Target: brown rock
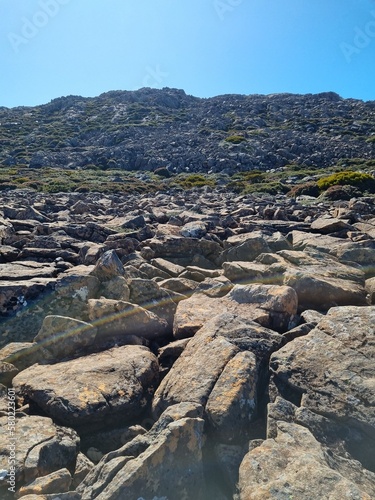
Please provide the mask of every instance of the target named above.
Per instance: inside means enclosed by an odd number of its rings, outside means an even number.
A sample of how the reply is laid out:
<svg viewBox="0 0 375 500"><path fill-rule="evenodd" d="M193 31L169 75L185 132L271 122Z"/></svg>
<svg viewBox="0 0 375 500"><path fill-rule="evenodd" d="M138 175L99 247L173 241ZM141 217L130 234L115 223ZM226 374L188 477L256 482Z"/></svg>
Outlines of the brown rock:
<svg viewBox="0 0 375 500"><path fill-rule="evenodd" d="M61 493L68 492L72 481L72 477L67 469L61 469L44 476L36 479L32 482L25 485L18 490L18 496L23 496L32 494L41 495L55 493Z"/></svg>
<svg viewBox="0 0 375 500"><path fill-rule="evenodd" d="M119 420L128 421L142 413L153 391L158 379L158 365L156 357L145 347L133 346L124 346L62 363L41 366L35 365L25 370L15 377L13 381L14 387L18 395L27 398L40 407L45 412L57 421L73 427L79 427L87 431L89 426L104 426Z"/></svg>
<svg viewBox="0 0 375 500"><path fill-rule="evenodd" d="M343 459L332 453L328 454L325 450L306 428L291 423L279 422L276 439L268 439L248 453L241 463L239 479L239 498L243 500L255 500L276 499L281 495L285 498L297 498L301 500L311 500L311 498L329 498L333 500L341 500L347 497L369 500L375 495L375 475L363 469L358 462Z"/></svg>
<svg viewBox="0 0 375 500"><path fill-rule="evenodd" d="M60 427L54 424L51 419L38 416L25 416L16 419L16 437L17 437L15 462L16 472L16 484L18 488L39 478L64 468L73 472L79 447L79 438L75 431L64 427ZM0 469L8 470L9 466L8 460L11 452L8 433L1 432L0 437ZM7 417L1 417L0 420L5 429L7 425Z"/></svg>

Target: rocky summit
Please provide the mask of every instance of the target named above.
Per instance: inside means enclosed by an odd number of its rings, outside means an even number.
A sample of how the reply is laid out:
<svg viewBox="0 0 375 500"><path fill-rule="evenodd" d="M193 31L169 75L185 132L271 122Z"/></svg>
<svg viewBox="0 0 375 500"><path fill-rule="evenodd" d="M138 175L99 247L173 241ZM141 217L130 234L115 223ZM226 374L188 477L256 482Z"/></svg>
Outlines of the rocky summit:
<svg viewBox="0 0 375 500"><path fill-rule="evenodd" d="M291 164L322 167L334 165L341 159L352 158L374 159L375 101L364 102L353 99L344 99L332 92L304 95L285 94L265 95L226 95L204 99L186 95L183 90L165 88L161 90L146 88L135 91L112 91L93 98L71 96L55 99L47 104L34 107L0 108L0 130L2 146L0 153L0 164L10 167L20 165L35 168L47 167L86 168L95 165L104 168L151 171L164 166L172 173L191 172L219 172L232 173L243 170L276 168Z"/></svg>
<svg viewBox="0 0 375 500"><path fill-rule="evenodd" d="M21 185L1 188L0 218L0 498L34 500L251 500L374 499L375 493L375 201L372 173L366 173L366 185L332 185L334 194L242 192L219 183L193 187L172 185L153 191L101 192L97 190L49 191ZM185 168L210 169L262 169L292 161L329 165L343 158L373 159L374 104L342 99L330 93L313 96L231 96L202 100L185 95L182 91L144 89L135 93L113 92L95 99L61 98L39 108L0 109L2 127L9 129L8 144L2 150L3 170L15 163L41 173L46 162L67 167L70 175L86 176L85 162L106 160L144 170L164 165L168 175ZM59 142L53 145L48 124L61 121ZM345 178L362 182L364 173L353 172ZM25 149L35 141L39 152ZM19 143L18 154L9 145Z"/></svg>

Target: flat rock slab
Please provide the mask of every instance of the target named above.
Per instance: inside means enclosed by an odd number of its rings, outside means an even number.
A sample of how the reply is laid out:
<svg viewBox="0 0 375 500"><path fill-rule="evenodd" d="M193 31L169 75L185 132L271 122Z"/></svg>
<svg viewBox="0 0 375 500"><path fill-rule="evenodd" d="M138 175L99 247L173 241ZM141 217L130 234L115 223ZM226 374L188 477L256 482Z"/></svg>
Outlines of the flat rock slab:
<svg viewBox="0 0 375 500"><path fill-rule="evenodd" d="M119 420L123 423L131 420L142 413L148 402L158 379L158 363L156 358L147 348L140 346L124 346L99 353L69 361L52 365L35 365L21 372L13 381L14 388L19 396L23 396L32 401L56 421L77 428L90 425L107 426L109 422Z"/></svg>
<svg viewBox="0 0 375 500"><path fill-rule="evenodd" d="M18 261L20 262L12 263L0 264L0 280L13 281L27 280L34 278L51 278L57 276L58 272L54 264L39 263L32 261Z"/></svg>
<svg viewBox="0 0 375 500"><path fill-rule="evenodd" d="M355 228L349 224L345 221L341 219L330 217L323 217L318 218L312 222L311 227L312 230L325 234L334 233L334 232L354 230Z"/></svg>
<svg viewBox="0 0 375 500"><path fill-rule="evenodd" d="M344 459L326 451L307 429L299 425L282 422L278 422L277 437L273 439L267 439L259 446L250 451L244 458L240 467L239 484L239 500L261 500L294 499L302 500L321 499L340 500L347 498L362 500L370 500L375 497L375 474L363 469L358 462Z"/></svg>

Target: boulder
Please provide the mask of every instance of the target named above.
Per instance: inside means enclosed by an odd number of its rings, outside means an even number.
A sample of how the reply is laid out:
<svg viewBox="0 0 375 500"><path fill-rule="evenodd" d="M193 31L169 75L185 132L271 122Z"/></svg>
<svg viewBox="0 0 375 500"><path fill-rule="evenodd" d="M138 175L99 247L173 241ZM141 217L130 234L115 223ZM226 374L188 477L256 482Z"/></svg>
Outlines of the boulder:
<svg viewBox="0 0 375 500"><path fill-rule="evenodd" d="M166 408L174 404L186 401L192 401L206 406L215 385L229 362L241 351L248 351L254 354L257 360L255 374L252 355L242 355L232 362L222 379L219 387L215 392L220 403L219 392L226 390L226 406L220 409L213 398L211 404L213 409L212 414L215 421L230 419L232 408L241 406L241 402L237 401L239 395L248 394L248 401L254 401L244 406L256 405L256 397L251 398L254 381L262 376L261 372L269 358L270 354L284 344L284 338L275 332L269 330L250 320L234 314L222 314L209 321L193 337L161 383L156 392L153 402L153 412L157 417ZM256 414L256 407L253 414L250 418ZM239 380L234 379L238 376Z"/></svg>
<svg viewBox="0 0 375 500"><path fill-rule="evenodd" d="M162 258L154 258L156 259L152 259L151 264L158 268L162 271L167 273L170 277L177 277L186 269L182 266L180 266Z"/></svg>
<svg viewBox="0 0 375 500"><path fill-rule="evenodd" d="M191 336L212 317L212 311L229 312L248 319L254 320L266 327L281 331L287 330L290 319L297 313L297 294L291 287L255 284L253 285L236 285L225 297L212 298L202 293L195 293L188 299L182 301L178 304L174 321L173 331L176 338L185 338Z"/></svg>
<svg viewBox="0 0 375 500"><path fill-rule="evenodd" d="M338 425L347 424L352 430L349 437L351 453L373 471L375 467L374 455L368 450L375 446L375 393L374 389L375 371L373 360L374 355L375 307L361 307L347 306L331 308L311 332L287 344L271 357L270 365L277 394L297 405L330 419Z"/></svg>
<svg viewBox="0 0 375 500"><path fill-rule="evenodd" d="M112 500L120 498L163 498L188 500L192 498L204 500L205 496L205 484L203 476L202 449L204 440L203 429L202 408L189 402L168 408L148 433L135 439L121 448L104 456L97 466L93 469L78 487L77 492L81 494L82 500L88 500L94 498L101 500Z"/></svg>
<svg viewBox="0 0 375 500"><path fill-rule="evenodd" d="M257 415L257 408L258 372L257 359L254 353L246 351L237 353L226 365L216 382L214 387L209 396L206 407L206 411L209 422L219 436L220 442L230 442L235 440L242 439L251 422Z"/></svg>
<svg viewBox="0 0 375 500"><path fill-rule="evenodd" d="M11 281L16 282L38 278L52 278L57 277L58 271L55 265L56 264L42 263L31 261L25 261L27 260L10 263L0 264L0 281Z"/></svg>
<svg viewBox="0 0 375 500"><path fill-rule="evenodd" d="M375 240L370 240L355 242L327 235L318 235L297 231L292 231L293 246L295 250L299 250L310 249L329 254L337 258L340 262L351 263L355 263L361 265L365 270L370 267L369 273L375 264Z"/></svg>
<svg viewBox="0 0 375 500"><path fill-rule="evenodd" d="M95 277L99 279L99 281L103 282L111 280L113 278L124 275L123 265L119 258L114 250L108 250L100 257L90 274Z"/></svg>
<svg viewBox="0 0 375 500"><path fill-rule="evenodd" d="M185 237L196 238L200 238L204 237L207 233L207 228L205 223L198 221L191 221L193 222L189 222L182 227L180 231L180 234Z"/></svg>
<svg viewBox="0 0 375 500"><path fill-rule="evenodd" d="M260 254L270 252L270 249L263 235L259 232L255 231L250 233L245 233L229 237L225 243L225 249L221 255L221 262L238 261L252 261Z"/></svg>
<svg viewBox="0 0 375 500"><path fill-rule="evenodd" d="M97 332L97 329L88 323L71 318L59 316L46 316L44 320L41 328L34 340L37 345L36 348L42 347L50 361L56 361L64 358L75 357L86 348L90 347L94 344Z"/></svg>
<svg viewBox="0 0 375 500"><path fill-rule="evenodd" d="M130 295L130 291L127 280L124 276L116 276L109 280L110 281L105 281L102 285L100 291L100 295L105 298L109 299L118 300L129 301Z"/></svg>
<svg viewBox="0 0 375 500"><path fill-rule="evenodd" d="M277 422L277 436L273 439L267 439L260 445L251 450L243 459L240 468L238 489L239 493L238 498L242 500L258 500L282 498L297 498L301 500L311 500L311 498L329 498L333 500L341 500L345 498L354 498L370 500L375 494L375 474L363 469L359 462L342 458L329 451L317 441L307 428L291 423Z"/></svg>
<svg viewBox="0 0 375 500"><path fill-rule="evenodd" d="M173 278L167 279L159 282L159 286L165 289L182 294L187 295L191 295L197 287L198 283L192 280L184 278Z"/></svg>
<svg viewBox="0 0 375 500"><path fill-rule="evenodd" d="M325 234L335 233L337 232L354 230L355 228L349 224L344 220L328 216L323 216L314 220L311 225L311 229L320 233Z"/></svg>
<svg viewBox="0 0 375 500"><path fill-rule="evenodd" d="M0 384L9 387L14 377L18 374L19 370L13 365L9 363L2 361L0 361Z"/></svg>
<svg viewBox="0 0 375 500"><path fill-rule="evenodd" d="M162 236L159 238L154 238L144 243L154 251L155 258L174 259L184 258L189 264L193 262L194 255L200 255L213 262L217 261L222 249L222 248L218 243L204 239L188 238L180 236L167 235L169 236Z"/></svg>
<svg viewBox="0 0 375 500"><path fill-rule="evenodd" d="M42 495L54 493L63 493L68 492L72 482L72 478L70 472L66 469L61 469L45 476L37 478L33 481L21 487L18 491L18 495L23 497L26 495L31 495L33 494L38 495L42 494Z"/></svg>
<svg viewBox="0 0 375 500"><path fill-rule="evenodd" d="M20 488L24 485L62 469L67 469L73 474L79 447L79 438L74 430L54 424L50 418L35 416L24 416L16 419L16 439L15 444L16 448L15 461L14 465L15 469L16 487ZM8 472L12 451L8 433L2 432L0 436L0 469ZM7 417L1 417L0 421L4 429L7 428ZM2 486L0 482L0 492Z"/></svg>
<svg viewBox="0 0 375 500"><path fill-rule="evenodd" d="M93 427L102 427L118 421L128 422L141 414L147 405L158 380L158 363L156 358L147 348L138 346L123 346L100 353L92 354L85 357L51 365L35 365L23 371L14 378L13 385L19 397L25 398L41 409L57 422L86 431Z"/></svg>
<svg viewBox="0 0 375 500"><path fill-rule="evenodd" d="M171 331L172 328L173 320L176 309L176 305L173 299L174 294L162 289L155 281L136 278L129 281L130 295L130 301L143 307L156 315L166 322Z"/></svg>
<svg viewBox="0 0 375 500"><path fill-rule="evenodd" d="M94 463L90 461L88 457L81 452L79 452L77 456L76 465L74 473L72 480L72 487L75 489L85 478L88 474L94 467Z"/></svg>
<svg viewBox="0 0 375 500"><path fill-rule="evenodd" d="M154 313L134 304L119 300L103 299L91 299L88 301L89 315L90 320L97 329L97 342L117 338L121 343L121 338L134 335L149 339L153 339L165 334L168 327L166 321L162 319Z"/></svg>

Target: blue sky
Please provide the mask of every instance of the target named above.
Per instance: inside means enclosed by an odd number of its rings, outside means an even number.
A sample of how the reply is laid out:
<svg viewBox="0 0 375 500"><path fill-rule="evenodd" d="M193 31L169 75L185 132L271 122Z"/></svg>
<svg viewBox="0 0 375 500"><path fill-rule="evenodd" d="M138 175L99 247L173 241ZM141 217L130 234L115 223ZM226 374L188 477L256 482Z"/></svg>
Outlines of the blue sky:
<svg viewBox="0 0 375 500"><path fill-rule="evenodd" d="M182 88L189 94L205 97L228 93L265 94L282 92L311 93L334 91L344 96L375 101L375 0L188 0L0 0L0 106L37 105L63 95L95 96L110 90L134 90L145 86Z"/></svg>

